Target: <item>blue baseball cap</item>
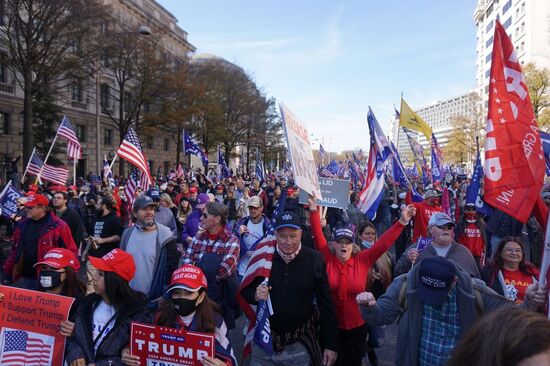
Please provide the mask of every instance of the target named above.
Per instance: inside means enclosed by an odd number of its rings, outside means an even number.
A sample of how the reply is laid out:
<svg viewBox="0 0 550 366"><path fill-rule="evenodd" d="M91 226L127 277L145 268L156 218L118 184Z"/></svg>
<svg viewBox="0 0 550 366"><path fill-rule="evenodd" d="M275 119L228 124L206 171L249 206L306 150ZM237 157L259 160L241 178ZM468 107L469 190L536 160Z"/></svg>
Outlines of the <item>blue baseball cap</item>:
<svg viewBox="0 0 550 366"><path fill-rule="evenodd" d="M353 230L350 225L345 227L337 228L334 232L334 237L335 241L339 241L341 239L347 239L352 242L354 241L354 235Z"/></svg>
<svg viewBox="0 0 550 366"><path fill-rule="evenodd" d="M146 195L150 197L155 201L159 201L160 199L160 193L158 189L154 188L152 188L147 191Z"/></svg>
<svg viewBox="0 0 550 366"><path fill-rule="evenodd" d="M418 294L422 301L434 305L441 305L447 301L449 297L449 293L456 276L456 267L447 259L440 256L427 257L419 263L419 285Z"/></svg>
<svg viewBox="0 0 550 366"><path fill-rule="evenodd" d="M297 229L301 229L299 216L292 212L282 212L274 218L274 230L277 230L281 228L288 227Z"/></svg>

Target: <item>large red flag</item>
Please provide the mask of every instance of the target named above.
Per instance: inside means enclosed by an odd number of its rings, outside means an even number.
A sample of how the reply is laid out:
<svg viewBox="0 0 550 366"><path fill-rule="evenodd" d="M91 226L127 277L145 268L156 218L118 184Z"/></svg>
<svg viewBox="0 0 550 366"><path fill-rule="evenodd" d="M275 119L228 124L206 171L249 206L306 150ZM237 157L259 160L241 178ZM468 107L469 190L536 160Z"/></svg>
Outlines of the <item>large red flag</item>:
<svg viewBox="0 0 550 366"><path fill-rule="evenodd" d="M501 24L496 20L492 57L489 99L485 158L484 201L522 222L526 222L530 216L542 186L545 172L545 162L538 129L525 80L512 43Z"/></svg>

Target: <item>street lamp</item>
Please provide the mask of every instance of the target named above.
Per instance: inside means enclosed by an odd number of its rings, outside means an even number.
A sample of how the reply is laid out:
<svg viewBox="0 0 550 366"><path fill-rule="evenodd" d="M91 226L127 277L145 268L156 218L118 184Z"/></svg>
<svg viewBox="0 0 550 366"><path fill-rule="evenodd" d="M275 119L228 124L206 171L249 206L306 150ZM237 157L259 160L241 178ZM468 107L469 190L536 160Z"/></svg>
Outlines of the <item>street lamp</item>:
<svg viewBox="0 0 550 366"><path fill-rule="evenodd" d="M95 73L96 79L96 121L96 157L97 171L99 176L101 176L102 166L101 161L101 145L100 141L101 137L100 130L101 129L100 90L101 68L100 64L101 46L100 42L100 47L97 58L97 69ZM110 35L117 35L138 33L139 35L148 36L152 34L150 27L141 24L137 31L122 32L110 33Z"/></svg>

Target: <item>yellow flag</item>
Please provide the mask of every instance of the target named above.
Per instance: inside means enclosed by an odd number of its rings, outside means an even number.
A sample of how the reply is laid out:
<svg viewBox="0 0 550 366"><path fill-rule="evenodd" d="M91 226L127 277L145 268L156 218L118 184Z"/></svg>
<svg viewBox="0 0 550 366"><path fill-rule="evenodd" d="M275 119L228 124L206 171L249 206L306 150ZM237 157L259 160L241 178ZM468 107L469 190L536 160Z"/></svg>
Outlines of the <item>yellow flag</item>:
<svg viewBox="0 0 550 366"><path fill-rule="evenodd" d="M410 108L403 98L401 99L400 122L400 126L410 129L415 130L424 134L429 142L431 140L432 130L430 126L415 112Z"/></svg>

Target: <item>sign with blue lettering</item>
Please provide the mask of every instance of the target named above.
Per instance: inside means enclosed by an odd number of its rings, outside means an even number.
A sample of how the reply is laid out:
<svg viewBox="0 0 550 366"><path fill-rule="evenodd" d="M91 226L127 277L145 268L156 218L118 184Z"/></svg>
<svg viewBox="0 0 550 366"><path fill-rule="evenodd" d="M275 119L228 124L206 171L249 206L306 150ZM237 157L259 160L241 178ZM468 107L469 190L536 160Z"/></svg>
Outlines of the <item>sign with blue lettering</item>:
<svg viewBox="0 0 550 366"><path fill-rule="evenodd" d="M350 186L349 180L331 179L330 178L318 177L322 195L322 199L317 199L317 204L323 206L346 209L349 204ZM300 190L299 202L303 204L307 204L308 195L304 190Z"/></svg>

